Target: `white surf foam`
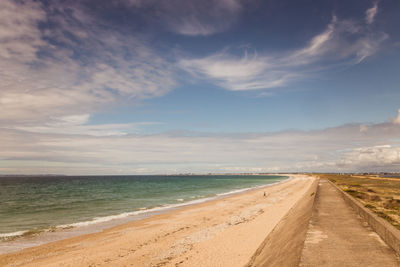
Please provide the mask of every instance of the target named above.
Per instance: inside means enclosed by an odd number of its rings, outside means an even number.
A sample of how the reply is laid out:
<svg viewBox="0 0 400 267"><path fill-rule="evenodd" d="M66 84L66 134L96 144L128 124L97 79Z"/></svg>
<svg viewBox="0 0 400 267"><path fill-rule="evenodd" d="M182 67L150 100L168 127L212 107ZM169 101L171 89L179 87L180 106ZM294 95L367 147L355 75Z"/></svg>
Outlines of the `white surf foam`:
<svg viewBox="0 0 400 267"><path fill-rule="evenodd" d="M66 224L56 226L57 229L67 229L73 227L82 227L108 222L114 220L123 219L132 216L155 213L165 211L170 209L182 207L205 202L227 196L247 191L256 189L281 183L287 181L290 177L288 179L282 180L274 183L252 187L232 190L228 192L220 193L215 196L211 197L205 197L200 195L195 197L202 197L197 199L185 202L183 199L175 199L183 203L169 204L164 204L158 207L151 208L147 208L143 207L138 210L130 212L126 212L119 214L107 216L93 218L92 220ZM9 233L0 234L0 238L7 238L20 236L29 231L28 230L24 231L20 231Z"/></svg>
<svg viewBox="0 0 400 267"><path fill-rule="evenodd" d="M17 232L6 233L0 234L0 238L8 238L13 237L20 236L26 233L27 232L29 231L15 231Z"/></svg>

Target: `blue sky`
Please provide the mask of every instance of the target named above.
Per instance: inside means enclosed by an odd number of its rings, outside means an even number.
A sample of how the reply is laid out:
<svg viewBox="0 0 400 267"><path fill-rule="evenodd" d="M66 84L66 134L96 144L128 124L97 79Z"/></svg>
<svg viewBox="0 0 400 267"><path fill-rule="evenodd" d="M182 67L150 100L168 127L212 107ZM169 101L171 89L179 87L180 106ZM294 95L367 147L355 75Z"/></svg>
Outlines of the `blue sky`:
<svg viewBox="0 0 400 267"><path fill-rule="evenodd" d="M299 1L223 0L185 1L181 0L45 1L19 1L5 0L0 3L2 14L0 21L0 105L2 112L0 116L0 173L128 174L194 172L353 171L400 171L399 144L400 57L399 2L394 0L368 1Z"/></svg>
<svg viewBox="0 0 400 267"><path fill-rule="evenodd" d="M277 88L272 88L231 92L207 79L194 80L185 72L179 72L180 83L165 95L142 103L115 110L111 113L97 114L90 121L94 123L107 123L117 120L121 122L142 122L151 121L160 123L141 130L143 132L182 130L228 132L280 131L294 128L306 130L330 127L341 124L358 122L371 123L385 120L397 110L399 95L397 86L399 79L396 74L399 56L394 39L382 44L382 51L371 54L360 63L335 66L336 62L320 66L327 69ZM130 31L130 24L148 23L140 32L149 35L163 52L174 54L178 57L204 57L226 50L239 57L244 57L246 53L252 55L263 53L281 53L307 45L311 38L323 32L334 16L344 20L364 20L366 10L374 6L375 2L359 1L348 3L329 1L287 1L283 3L276 1L254 1L243 5L230 26L218 33L193 35L179 34L158 27L157 22L147 21L145 14L143 19L132 18L129 13L125 13L121 21L112 16L111 23L120 23ZM386 26L387 21L396 23L393 12L397 2L387 2L377 3L378 11L370 31L390 32L391 39L398 37L396 29ZM372 111L370 106L381 106L384 101L384 106ZM386 22L378 22L378 16L382 18ZM382 9L388 13L383 16ZM137 13L140 8L133 8Z"/></svg>

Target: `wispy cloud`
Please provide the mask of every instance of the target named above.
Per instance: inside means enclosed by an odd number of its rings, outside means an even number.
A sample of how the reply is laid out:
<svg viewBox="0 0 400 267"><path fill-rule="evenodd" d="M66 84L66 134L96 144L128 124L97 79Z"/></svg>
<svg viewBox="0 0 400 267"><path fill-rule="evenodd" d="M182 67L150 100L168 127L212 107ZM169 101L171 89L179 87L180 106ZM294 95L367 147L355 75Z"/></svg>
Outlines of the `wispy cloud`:
<svg viewBox="0 0 400 267"><path fill-rule="evenodd" d="M368 24L372 24L373 23L378 12L378 1L374 2L372 7L366 10L365 15L365 19Z"/></svg>
<svg viewBox="0 0 400 267"><path fill-rule="evenodd" d="M154 11L155 17L161 27L165 27L174 33L190 36L206 36L221 32L228 29L234 22L242 9L242 0L210 0L196 1L174 0L167 1L153 0L119 0L120 3L128 4L131 8L144 9L149 9Z"/></svg>
<svg viewBox="0 0 400 267"><path fill-rule="evenodd" d="M104 27L93 17L84 12L84 8L80 6L56 4L45 7L35 1L20 2L5 0L0 3L2 15L0 19L0 78L1 82L0 99L1 108L0 121L4 124L31 124L35 122L43 123L54 118L95 112L98 108L107 109L117 104L133 102L141 99L163 95L175 85L172 67L165 59L152 50L146 41Z"/></svg>
<svg viewBox="0 0 400 267"><path fill-rule="evenodd" d="M76 135L99 136L122 136L131 133L139 132L143 127L163 124L159 122L147 122L125 123L89 124L90 114L82 114L78 115L74 115L59 117L55 117L42 124L2 127L6 129L10 129L19 130L32 133L56 134L65 135Z"/></svg>
<svg viewBox="0 0 400 267"><path fill-rule="evenodd" d="M225 51L200 59L184 59L180 61L180 64L183 69L200 78L210 78L220 86L230 90L248 90L279 87L285 84L290 80L300 76L301 74L294 71L293 72L284 68L280 65L275 64L281 59L267 56L260 56L256 54L249 56L247 54L243 57L236 57L229 54Z"/></svg>
<svg viewBox="0 0 400 267"><path fill-rule="evenodd" d="M277 53L255 53L250 56L246 53L241 57L235 56L226 49L204 58L187 58L180 61L181 68L203 79L208 79L227 90L250 90L275 88L285 86L291 83L319 73L324 70L342 65L346 66L357 64L377 52L382 42L388 38L388 34L381 32L372 32L362 23L352 20L340 20L334 15L332 20L325 30L315 36L303 47L296 50Z"/></svg>
<svg viewBox="0 0 400 267"><path fill-rule="evenodd" d="M293 62L290 64L307 64L311 61L318 59L322 55L326 54L330 49L329 44L334 38L337 31L338 20L336 16L333 16L330 24L326 28L323 32L313 37L309 42L307 46L291 53L288 57L288 62ZM354 25L346 25L349 26L354 29Z"/></svg>

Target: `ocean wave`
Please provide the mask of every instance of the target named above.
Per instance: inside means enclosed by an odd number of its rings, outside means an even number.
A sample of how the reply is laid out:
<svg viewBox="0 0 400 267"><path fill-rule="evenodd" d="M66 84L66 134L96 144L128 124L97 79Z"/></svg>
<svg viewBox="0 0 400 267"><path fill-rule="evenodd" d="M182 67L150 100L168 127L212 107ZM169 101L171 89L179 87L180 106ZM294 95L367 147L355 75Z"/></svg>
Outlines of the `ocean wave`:
<svg viewBox="0 0 400 267"><path fill-rule="evenodd" d="M182 203L168 204L164 204L156 207L150 208L142 207L135 211L128 212L124 212L119 214L113 215L108 216L96 217L91 220L55 226L43 229L42 228L43 232L49 231L53 231L56 229L60 230L78 227L83 227L103 223L108 222L114 220L123 219L128 217L154 213L161 212L176 208L197 204L205 202L227 196L237 194L243 192L260 188L270 186L281 183L289 179L278 181L274 183L252 187L232 190L224 193L219 193L214 196L210 197L204 197L203 195L199 195L195 196L196 199L184 202L184 199L176 199L176 201L180 201ZM6 239L13 238L24 235L30 231L26 230L24 231L19 231L10 233L6 233L0 234L0 239Z"/></svg>
<svg viewBox="0 0 400 267"><path fill-rule="evenodd" d="M5 239L14 237L21 236L28 232L27 230L23 231L19 231L8 233L6 233L0 234L0 239Z"/></svg>
<svg viewBox="0 0 400 267"><path fill-rule="evenodd" d="M267 187L281 183L287 180L287 179L279 181L278 181L274 183L252 187L237 189L227 192L217 194L217 196L222 196L231 195L239 193L248 191L253 190L260 188Z"/></svg>

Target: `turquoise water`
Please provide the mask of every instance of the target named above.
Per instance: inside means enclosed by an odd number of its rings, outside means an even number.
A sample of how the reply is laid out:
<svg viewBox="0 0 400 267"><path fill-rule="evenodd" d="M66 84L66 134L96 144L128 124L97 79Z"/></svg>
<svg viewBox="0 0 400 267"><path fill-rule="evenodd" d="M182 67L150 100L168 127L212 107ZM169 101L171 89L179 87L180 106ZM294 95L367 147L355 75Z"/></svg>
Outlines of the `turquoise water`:
<svg viewBox="0 0 400 267"><path fill-rule="evenodd" d="M208 176L78 176L71 177L67 176L23 177L0 177L0 237L4 237L17 232L38 229L44 229L55 226L93 223L109 219L113 216L123 216L127 214L141 212L158 207L166 207L188 202L192 202L223 193L279 182L287 178L283 176L227 175Z"/></svg>

